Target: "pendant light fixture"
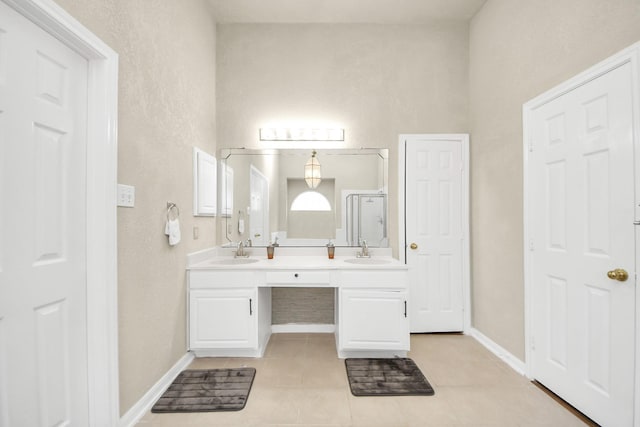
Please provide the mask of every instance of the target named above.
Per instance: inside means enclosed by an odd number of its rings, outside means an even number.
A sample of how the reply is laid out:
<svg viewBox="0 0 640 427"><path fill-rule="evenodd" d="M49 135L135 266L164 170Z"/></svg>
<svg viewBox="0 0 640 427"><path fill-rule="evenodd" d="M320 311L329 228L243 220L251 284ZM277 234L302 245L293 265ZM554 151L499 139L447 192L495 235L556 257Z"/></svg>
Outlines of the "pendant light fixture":
<svg viewBox="0 0 640 427"><path fill-rule="evenodd" d="M309 188L313 189L317 188L321 181L321 166L316 156L317 152L314 150L311 156L305 165L304 170L304 177L307 184Z"/></svg>

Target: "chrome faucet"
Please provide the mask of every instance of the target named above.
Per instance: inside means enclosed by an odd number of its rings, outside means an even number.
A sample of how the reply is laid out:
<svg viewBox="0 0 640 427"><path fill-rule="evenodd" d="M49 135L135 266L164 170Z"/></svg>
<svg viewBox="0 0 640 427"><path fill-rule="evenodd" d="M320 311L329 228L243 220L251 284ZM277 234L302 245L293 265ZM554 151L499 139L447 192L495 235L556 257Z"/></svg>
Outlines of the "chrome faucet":
<svg viewBox="0 0 640 427"><path fill-rule="evenodd" d="M367 245L366 240L362 239L361 241L361 245L362 251L358 253L357 252L357 257L360 258L370 258L369 250Z"/></svg>
<svg viewBox="0 0 640 427"><path fill-rule="evenodd" d="M234 257L241 257L245 258L249 256L249 255L247 252L245 255L244 246L244 245L242 241L239 241L237 249L235 253Z"/></svg>

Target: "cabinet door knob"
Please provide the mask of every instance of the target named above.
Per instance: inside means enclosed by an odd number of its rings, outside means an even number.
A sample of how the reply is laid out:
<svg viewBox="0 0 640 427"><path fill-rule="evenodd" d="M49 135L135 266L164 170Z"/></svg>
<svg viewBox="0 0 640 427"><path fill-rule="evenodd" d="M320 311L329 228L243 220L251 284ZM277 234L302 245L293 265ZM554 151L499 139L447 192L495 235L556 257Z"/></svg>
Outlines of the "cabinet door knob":
<svg viewBox="0 0 640 427"><path fill-rule="evenodd" d="M298 278L300 276L298 275L300 274L296 273L295 272L294 277Z"/></svg>
<svg viewBox="0 0 640 427"><path fill-rule="evenodd" d="M413 251L414 250L418 248L418 245L415 243L411 243L410 247Z"/></svg>

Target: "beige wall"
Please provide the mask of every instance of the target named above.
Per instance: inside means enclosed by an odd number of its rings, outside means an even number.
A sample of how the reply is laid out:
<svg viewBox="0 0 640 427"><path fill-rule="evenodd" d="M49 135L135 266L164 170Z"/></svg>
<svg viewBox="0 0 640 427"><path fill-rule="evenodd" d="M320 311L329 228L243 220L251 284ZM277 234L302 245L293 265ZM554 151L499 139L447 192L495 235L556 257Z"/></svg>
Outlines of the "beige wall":
<svg viewBox="0 0 640 427"><path fill-rule="evenodd" d="M115 50L120 57L119 90L118 182L136 186L136 208L118 208L118 263L120 395L121 413L126 412L186 351L185 323L185 261L187 253L212 246L216 241L214 219L192 217L192 147L197 146L211 153L215 153L215 27L204 0L160 1L134 0L57 0L59 4ZM182 230L182 243L170 248L163 233L167 201L176 202L180 209ZM192 229L196 225L200 230L200 239L194 242Z"/></svg>
<svg viewBox="0 0 640 427"><path fill-rule="evenodd" d="M640 8L638 0L490 0L470 24L448 23L425 25L219 25L217 34L204 0L162 1L124 0L56 0L61 5L120 54L119 149L119 182L136 186L136 208L118 208L120 389L123 414L186 352L185 323L185 254L214 245L216 238L214 219L192 217L192 146L214 153L218 147L257 147L257 129L268 122L286 120L324 120L343 124L348 147L389 147L390 230L392 246L397 247L397 146L399 133L472 133L472 196L473 322L478 329L519 357L524 356L523 289L521 105L525 101L640 38ZM183 243L170 249L163 234L166 201L177 202L181 211ZM200 227L200 240L192 240L192 226Z"/></svg>
<svg viewBox="0 0 640 427"><path fill-rule="evenodd" d="M398 240L397 192L398 136L403 133L464 133L468 131L467 113L468 25L461 23L427 25L311 25L231 24L217 26L217 138L219 147L261 148L257 140L259 128L274 122L301 121L340 123L345 129L346 148L389 148L389 227L390 243L397 255ZM277 323L302 322L316 322L319 313L329 313L325 319L331 319L333 299L319 297L312 291L281 289L272 310ZM313 308L301 310L310 301L314 301Z"/></svg>
<svg viewBox="0 0 640 427"><path fill-rule="evenodd" d="M518 357L524 359L523 218L522 164L522 104L592 65L640 39L640 2L636 0L489 0L470 23L470 69L471 181L473 326Z"/></svg>
<svg viewBox="0 0 640 427"><path fill-rule="evenodd" d="M266 124L291 120L335 122L345 126L346 144L349 148L370 147L389 148L390 229L391 245L397 249L397 191L398 135L402 133L463 133L468 131L467 116L468 70L468 29L465 23L443 23L421 26L416 25L320 24L313 25L283 24L218 24L217 29L217 103L218 147L236 147L259 148L258 129Z"/></svg>

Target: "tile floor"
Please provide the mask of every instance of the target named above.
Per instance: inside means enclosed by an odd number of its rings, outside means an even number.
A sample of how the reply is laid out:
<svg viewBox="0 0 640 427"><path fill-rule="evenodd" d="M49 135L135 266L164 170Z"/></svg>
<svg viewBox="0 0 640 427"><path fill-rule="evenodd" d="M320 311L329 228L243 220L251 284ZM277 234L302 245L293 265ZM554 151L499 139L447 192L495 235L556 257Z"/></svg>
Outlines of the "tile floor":
<svg viewBox="0 0 640 427"><path fill-rule="evenodd" d="M415 361L435 389L435 395L422 397L353 397L350 392L343 360L337 358L333 334L273 334L263 359L212 358L198 358L189 367L199 369L249 366L258 369L246 407L242 411L183 414L148 414L139 422L138 427L160 426L214 426L218 427L237 426L290 426L443 427L498 427L526 427L585 426L584 422L523 377L519 375L470 337L456 334L428 334L412 335L410 357Z"/></svg>

